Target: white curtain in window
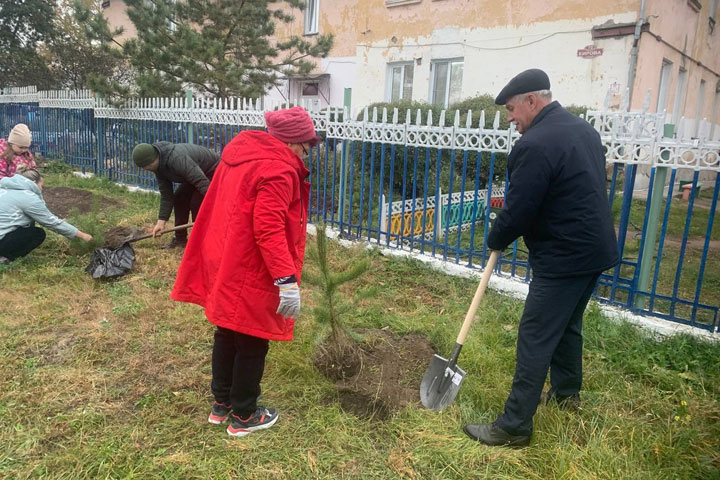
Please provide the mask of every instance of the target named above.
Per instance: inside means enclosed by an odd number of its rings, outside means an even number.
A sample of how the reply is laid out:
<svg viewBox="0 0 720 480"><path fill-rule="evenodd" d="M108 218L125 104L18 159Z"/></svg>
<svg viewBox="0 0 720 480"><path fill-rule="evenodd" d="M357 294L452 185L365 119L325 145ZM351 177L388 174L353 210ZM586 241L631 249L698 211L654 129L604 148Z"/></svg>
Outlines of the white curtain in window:
<svg viewBox="0 0 720 480"><path fill-rule="evenodd" d="M388 75L389 77L389 94L386 98L390 101L407 100L412 100L413 70L413 65L410 63L407 64L393 65L389 67Z"/></svg>
<svg viewBox="0 0 720 480"><path fill-rule="evenodd" d="M452 60L448 61L438 61L433 63L433 69L431 95L430 102L436 104L446 107L451 103L459 101L462 96L462 82L464 65L463 60Z"/></svg>

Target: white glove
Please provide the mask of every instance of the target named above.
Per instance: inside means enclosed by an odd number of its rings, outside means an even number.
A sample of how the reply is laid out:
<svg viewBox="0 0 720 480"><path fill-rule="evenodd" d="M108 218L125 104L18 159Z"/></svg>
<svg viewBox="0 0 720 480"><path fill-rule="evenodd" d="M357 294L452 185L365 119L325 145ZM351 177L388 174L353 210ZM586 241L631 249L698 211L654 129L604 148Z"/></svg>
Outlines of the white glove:
<svg viewBox="0 0 720 480"><path fill-rule="evenodd" d="M297 283L293 282L293 283L282 284L278 285L279 291L280 302L276 313L288 318L296 319L299 314L301 306L300 293L299 288Z"/></svg>

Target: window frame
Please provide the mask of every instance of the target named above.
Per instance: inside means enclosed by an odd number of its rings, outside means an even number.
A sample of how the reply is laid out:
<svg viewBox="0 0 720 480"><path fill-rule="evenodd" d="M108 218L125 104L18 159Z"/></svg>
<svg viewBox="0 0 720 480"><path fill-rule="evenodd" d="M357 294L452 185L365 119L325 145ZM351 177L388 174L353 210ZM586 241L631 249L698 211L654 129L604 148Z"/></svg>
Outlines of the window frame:
<svg viewBox="0 0 720 480"><path fill-rule="evenodd" d="M422 0L385 0L385 3L386 7L390 8L391 7L407 5L421 3Z"/></svg>
<svg viewBox="0 0 720 480"><path fill-rule="evenodd" d="M678 70L675 98L673 104L672 123L677 126L678 123L683 116L683 112L685 108L685 105L687 90L688 70L681 66Z"/></svg>
<svg viewBox="0 0 720 480"><path fill-rule="evenodd" d="M319 4L320 0L306 0L306 7L304 11L304 25L303 29L304 35L317 35L319 32Z"/></svg>
<svg viewBox="0 0 720 480"><path fill-rule="evenodd" d="M663 111L667 112L668 102L672 78L673 62L663 57L659 77L658 96L656 106L656 113Z"/></svg>
<svg viewBox="0 0 720 480"><path fill-rule="evenodd" d="M303 81L300 88L300 95L302 98L313 97L320 97L320 82L316 80L309 80L307 81ZM315 90L314 94L305 93L307 88L312 87L310 86L314 86Z"/></svg>
<svg viewBox="0 0 720 480"><path fill-rule="evenodd" d="M716 26L718 11L718 0L710 0L709 7L708 17L709 29L709 33L711 36L714 32Z"/></svg>
<svg viewBox="0 0 720 480"><path fill-rule="evenodd" d="M716 122L720 123L720 117L719 119L720 109L720 79L716 85L715 92L712 109L710 123L711 127L708 136L708 140L712 141L715 131L717 125Z"/></svg>
<svg viewBox="0 0 720 480"><path fill-rule="evenodd" d="M443 108L447 108L450 103L450 96L452 73L452 64L459 63L463 65L463 78L464 76L464 57L454 57L452 58L433 59L430 63L430 88L428 98L429 104L440 105L440 103L434 101L433 94L435 89L436 77L436 69L438 64L446 64L448 65L445 90L442 104ZM462 89L463 80L461 77L460 89Z"/></svg>
<svg viewBox="0 0 720 480"><path fill-rule="evenodd" d="M687 0L687 4L697 13L701 12L702 6L702 5L699 0Z"/></svg>
<svg viewBox="0 0 720 480"><path fill-rule="evenodd" d="M413 81L410 86L410 101L412 101L412 92L414 84L414 61L402 61L400 62L392 62L387 64L386 75L386 82L385 101L390 102L396 101L392 99L393 87L393 70L396 68L401 68L400 89L400 94L397 101L401 101L405 99L404 98L406 67L411 67L413 71Z"/></svg>
<svg viewBox="0 0 720 480"><path fill-rule="evenodd" d="M705 96L707 84L706 80L701 78L698 88L698 94L696 110L695 122L694 129L694 133L693 137L698 139L700 128L701 122L703 118L702 114L705 100Z"/></svg>

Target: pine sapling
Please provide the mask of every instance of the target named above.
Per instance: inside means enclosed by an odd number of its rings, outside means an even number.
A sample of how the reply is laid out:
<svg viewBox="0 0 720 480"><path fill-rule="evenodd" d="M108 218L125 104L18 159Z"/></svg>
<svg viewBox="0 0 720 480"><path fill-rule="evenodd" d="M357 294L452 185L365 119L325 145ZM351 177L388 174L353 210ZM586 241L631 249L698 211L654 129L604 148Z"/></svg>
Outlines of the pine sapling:
<svg viewBox="0 0 720 480"><path fill-rule="evenodd" d="M319 356L320 361L331 376L340 378L350 376L359 366L358 346L356 341L357 335L345 325L343 316L353 309L352 299L345 298L339 287L360 277L369 267L369 260L366 258L337 267L338 271L334 271L328 258L328 242L324 225L320 224L317 226L316 242L309 250L309 254L317 266L317 271L306 270L303 274L303 279L310 284L317 286L320 290L318 305L314 307L313 314L318 323L323 327L321 331L322 339L327 336L327 343L322 347Z"/></svg>

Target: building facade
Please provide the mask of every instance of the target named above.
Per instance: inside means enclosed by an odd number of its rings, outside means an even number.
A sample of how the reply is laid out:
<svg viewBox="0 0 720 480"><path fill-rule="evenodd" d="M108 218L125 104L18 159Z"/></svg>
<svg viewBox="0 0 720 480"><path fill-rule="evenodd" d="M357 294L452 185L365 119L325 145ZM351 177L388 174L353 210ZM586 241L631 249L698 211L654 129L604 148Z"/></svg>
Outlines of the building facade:
<svg viewBox="0 0 720 480"><path fill-rule="evenodd" d="M618 108L629 90L631 109L642 109L648 89L651 93L649 111L667 111L667 122L677 124L683 136L720 137L720 51L720 26L715 25L719 13L718 0L603 0L589 3L581 0L516 0L505 2L481 0L306 0L306 10L296 13L294 22L278 27L277 39L332 33L336 40L328 58L318 60L316 69L309 76L282 78L267 94L267 99L310 102L321 107L348 104L357 109L372 103L402 99L445 105L482 94L495 95L512 76L527 68L543 68L551 78L553 94L561 103L600 108L606 101ZM107 13L118 4L120 0L112 0Z"/></svg>

